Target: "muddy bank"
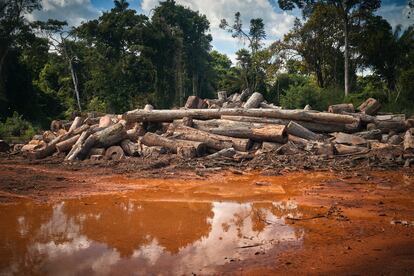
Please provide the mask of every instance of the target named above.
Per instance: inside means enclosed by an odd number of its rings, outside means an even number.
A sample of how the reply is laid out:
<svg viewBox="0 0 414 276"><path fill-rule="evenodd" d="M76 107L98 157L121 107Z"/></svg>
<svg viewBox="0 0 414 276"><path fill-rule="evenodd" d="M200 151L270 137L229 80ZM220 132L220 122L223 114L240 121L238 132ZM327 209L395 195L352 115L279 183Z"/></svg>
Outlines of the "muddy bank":
<svg viewBox="0 0 414 276"><path fill-rule="evenodd" d="M126 164L120 163L76 163L63 165L51 159L44 165L2 159L0 166L0 221L0 273L31 274L60 274L64 272L83 274L104 274L139 272L143 275L151 273L172 274L287 274L321 273L332 274L412 274L414 270L414 174L412 170L349 169L337 170L333 169L300 171L278 170L279 165L261 170L236 165L205 164L173 163L155 168L148 162Z"/></svg>

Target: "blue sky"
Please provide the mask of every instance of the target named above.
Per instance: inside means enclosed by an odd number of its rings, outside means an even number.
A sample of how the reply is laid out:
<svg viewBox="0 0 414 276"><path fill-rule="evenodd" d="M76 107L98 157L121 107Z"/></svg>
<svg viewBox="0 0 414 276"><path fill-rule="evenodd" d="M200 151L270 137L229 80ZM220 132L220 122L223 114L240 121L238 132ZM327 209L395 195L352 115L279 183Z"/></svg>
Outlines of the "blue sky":
<svg viewBox="0 0 414 276"><path fill-rule="evenodd" d="M235 12L239 11L246 26L251 18L263 18L266 27L267 39L265 43L268 44L284 35L292 27L295 16L300 16L299 11L287 12L281 11L275 3L278 0L176 0L178 3L199 11L207 16L211 24L210 31L213 37L213 48L227 54L233 61L235 56L234 53L239 49L245 46L243 43L233 38L226 32L218 28L219 22L221 18L225 18L231 21ZM44 20L50 18L65 20L71 25L77 25L84 21L96 18L104 11L113 8L113 0L42 0L43 9L29 16L30 19L35 19ZM394 28L398 23L406 27L414 23L413 19L408 19L404 14L407 0L383 0L381 9L377 12L389 21ZM159 0L129 0L130 7L146 15L150 15L152 9L158 4Z"/></svg>

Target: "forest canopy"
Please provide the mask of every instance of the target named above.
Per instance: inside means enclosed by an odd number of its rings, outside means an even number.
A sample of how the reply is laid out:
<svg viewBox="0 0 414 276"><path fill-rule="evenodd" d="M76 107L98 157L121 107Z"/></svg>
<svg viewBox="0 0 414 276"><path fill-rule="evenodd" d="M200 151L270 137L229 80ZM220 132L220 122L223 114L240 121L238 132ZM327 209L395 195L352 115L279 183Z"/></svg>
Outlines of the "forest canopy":
<svg viewBox="0 0 414 276"><path fill-rule="evenodd" d="M414 24L407 28L399 26L392 28L389 22L375 12L381 5L381 1L349 1L349 6L341 6L341 1L278 0L279 7L286 10L301 9L302 16L296 19L293 28L280 39L268 45L263 44L266 37L265 24L262 18L251 18L250 22L242 22L241 14L236 10L221 21L220 28L228 31L229 37L246 42L245 47L236 53L236 64L232 63L228 56L212 49L211 25L206 16L181 5L172 0L161 1L148 17L138 13L124 0L115 0L112 9L102 13L98 18L73 26L58 20L38 21L28 21L26 15L42 8L39 0L0 1L0 121L5 122L7 117L30 121L38 126L46 126L52 118L69 118L76 112L94 111L112 113L120 113L143 106L149 102L157 108L169 108L182 106L189 95L196 95L202 98L214 98L217 91L224 90L230 94L247 88L262 93L268 101L286 108L303 108L306 103L317 109L325 109L330 104L346 101L357 104L368 97L374 97L381 101L386 110L410 114L414 113ZM370 72L362 75L357 72Z"/></svg>

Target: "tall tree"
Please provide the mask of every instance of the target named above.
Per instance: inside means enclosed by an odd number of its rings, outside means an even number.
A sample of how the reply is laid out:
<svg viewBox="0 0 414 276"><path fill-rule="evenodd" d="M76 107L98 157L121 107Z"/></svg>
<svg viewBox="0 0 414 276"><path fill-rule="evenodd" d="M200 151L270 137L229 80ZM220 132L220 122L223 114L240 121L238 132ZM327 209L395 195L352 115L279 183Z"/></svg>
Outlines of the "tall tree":
<svg viewBox="0 0 414 276"><path fill-rule="evenodd" d="M350 63L349 65L350 55L349 47L350 39L350 30L352 21L361 19L371 14L380 7L381 1L379 0L278 0L280 8L287 10L291 10L296 7L303 10L304 16L308 16L312 12L315 5L319 3L331 5L336 9L338 17L343 26L344 48L344 84L345 96L348 95L350 90L349 75Z"/></svg>

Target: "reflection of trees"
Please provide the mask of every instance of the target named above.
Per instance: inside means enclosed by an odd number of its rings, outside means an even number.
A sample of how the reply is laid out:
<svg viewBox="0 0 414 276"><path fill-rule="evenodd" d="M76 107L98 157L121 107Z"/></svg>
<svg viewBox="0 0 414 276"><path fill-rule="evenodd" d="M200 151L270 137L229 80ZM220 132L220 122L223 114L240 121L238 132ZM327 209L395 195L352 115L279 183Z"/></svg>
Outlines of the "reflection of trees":
<svg viewBox="0 0 414 276"><path fill-rule="evenodd" d="M1 263L3 267L12 264L17 272L23 274L30 274L34 272L45 274L59 274L63 271L81 274L106 274L114 271L127 274L131 271L139 271L143 274L170 271L174 274L189 274L195 268L202 268L205 274L214 273L214 266L227 262L225 258L236 257L240 259L248 258L258 250L268 250L281 242L294 242L302 239L303 231L285 224L283 217L297 211L297 205L290 203L236 203L140 202L125 198L103 197L94 197L80 201L70 201L53 205L34 205L8 208L13 212L6 214L0 211L0 219L8 223L10 227L1 229L4 234L0 239L1 244L8 244L8 251L1 250L0 254L9 253L9 257L2 258ZM244 248L244 246L258 243L260 247Z"/></svg>
<svg viewBox="0 0 414 276"><path fill-rule="evenodd" d="M136 248L150 243L154 238L166 250L172 253L177 253L180 248L184 247L205 236L207 236L211 229L208 220L212 216L211 209L211 203L156 202L136 202L129 200L118 201L115 203L104 201L97 201L95 204L82 207L82 214L86 215L92 219L85 219L82 223L82 227L81 232L90 239L107 244L109 246L117 249L121 254L121 256L131 256ZM79 217L79 210L77 205L68 203L66 211L69 216ZM94 215L100 217L93 220Z"/></svg>

